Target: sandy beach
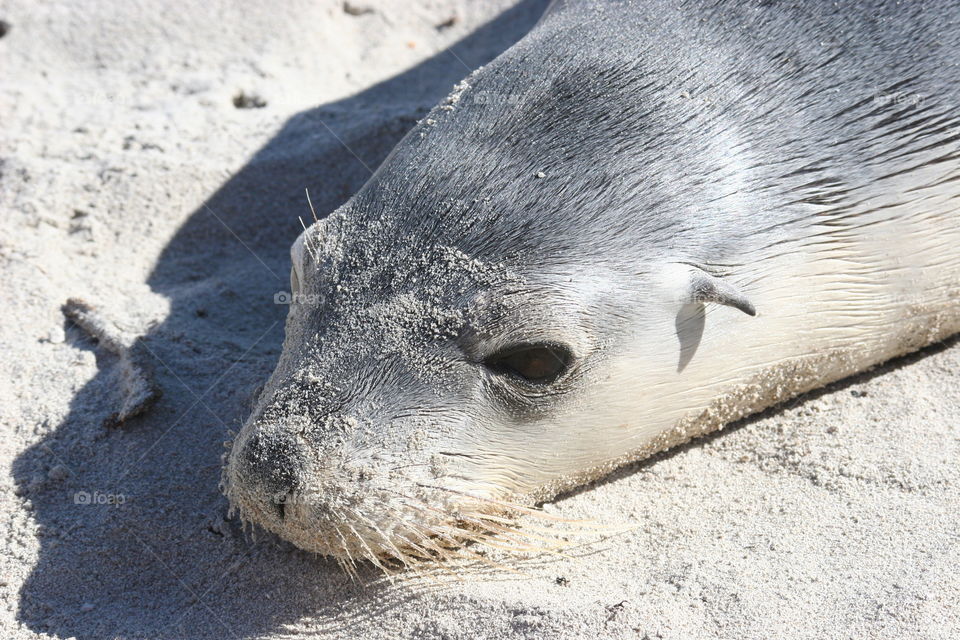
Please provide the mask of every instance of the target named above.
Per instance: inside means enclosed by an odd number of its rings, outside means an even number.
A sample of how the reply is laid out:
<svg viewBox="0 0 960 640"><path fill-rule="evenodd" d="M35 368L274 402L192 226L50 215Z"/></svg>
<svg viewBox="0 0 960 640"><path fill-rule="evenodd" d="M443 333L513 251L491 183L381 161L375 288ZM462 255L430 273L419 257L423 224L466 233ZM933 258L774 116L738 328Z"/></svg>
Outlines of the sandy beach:
<svg viewBox="0 0 960 640"><path fill-rule="evenodd" d="M308 188L318 213L332 211L360 187L406 131L473 69L495 57L530 30L547 4L542 0L295 1L276 3L213 1L208 3L0 0L0 368L0 637L16 639L329 638L612 638L689 640L702 638L947 639L960 637L960 350L957 338L839 383L627 469L545 507L550 514L604 523L617 533L585 535L562 557L497 558L508 568L472 567L432 579L407 576L387 582L371 566L354 582L332 560L308 554L262 533L254 538L229 516L218 486L224 445L248 413L252 394L271 372L281 346L286 309L273 295L288 288L289 246L310 214L303 191ZM104 425L120 401L124 363L65 318L61 308L69 298L84 298L131 340L139 337L162 396L142 415L115 429Z"/></svg>

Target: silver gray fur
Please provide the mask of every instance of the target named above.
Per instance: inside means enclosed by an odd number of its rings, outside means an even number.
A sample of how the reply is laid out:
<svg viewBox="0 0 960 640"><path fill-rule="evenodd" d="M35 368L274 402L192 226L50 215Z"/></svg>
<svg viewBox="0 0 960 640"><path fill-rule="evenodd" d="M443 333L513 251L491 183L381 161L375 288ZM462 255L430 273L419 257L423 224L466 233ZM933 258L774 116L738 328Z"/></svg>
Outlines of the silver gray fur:
<svg viewBox="0 0 960 640"><path fill-rule="evenodd" d="M358 194L309 231L294 285L311 300L291 307L283 356L234 448L226 474L228 495L245 516L307 548L333 554L390 555L395 521L427 517L404 511L408 501L452 514L451 491L436 488L447 481L519 475L546 450L539 445L523 451L523 436L549 443L551 421L581 404L626 340L643 328L657 271L666 263L697 266L689 302L723 301L751 314L751 291L762 289L757 261L772 260L768 278L783 276L784 255L813 255L822 242L842 242L868 234L886 210L947 188L960 195L959 177L931 181L932 172L960 167L960 2L709 2L560 2L525 39L470 77L403 140ZM520 389L483 365L490 353L513 343L564 342L575 362L558 385ZM695 344L684 348L678 370L697 357ZM352 531L374 550L369 554L341 531ZM477 448L485 437L498 442L493 451ZM295 515L283 501L300 496ZM756 319L738 316L746 333Z"/></svg>

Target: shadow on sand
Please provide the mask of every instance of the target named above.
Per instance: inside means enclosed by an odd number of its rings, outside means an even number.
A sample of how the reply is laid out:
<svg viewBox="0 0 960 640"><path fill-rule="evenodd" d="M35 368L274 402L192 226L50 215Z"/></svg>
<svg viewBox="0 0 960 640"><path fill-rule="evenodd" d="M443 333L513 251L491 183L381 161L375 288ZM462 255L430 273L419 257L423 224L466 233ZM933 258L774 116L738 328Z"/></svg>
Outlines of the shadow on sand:
<svg viewBox="0 0 960 640"><path fill-rule="evenodd" d="M243 421L254 388L265 380L279 355L286 307L273 303L275 292L288 290L289 246L299 231L296 215L305 213L304 187L308 187L318 213L333 211L355 192L413 124L473 68L486 63L523 36L541 15L547 0L526 0L450 48L414 68L357 95L295 115L270 142L193 213L164 250L147 283L171 302L170 317L143 336L165 396L146 414L122 429L105 430L103 397L114 382L115 362L76 328L68 327L68 339L77 347L95 351L101 372L74 395L68 417L55 431L15 459L14 479L40 529L40 555L20 593L18 619L30 630L66 638L244 638L277 633L308 618L316 625L347 609L374 614L414 595L406 591L352 583L334 563L269 540L251 544L235 522L225 520L226 502L218 491L223 443ZM62 463L66 479L45 480L51 454Z"/></svg>

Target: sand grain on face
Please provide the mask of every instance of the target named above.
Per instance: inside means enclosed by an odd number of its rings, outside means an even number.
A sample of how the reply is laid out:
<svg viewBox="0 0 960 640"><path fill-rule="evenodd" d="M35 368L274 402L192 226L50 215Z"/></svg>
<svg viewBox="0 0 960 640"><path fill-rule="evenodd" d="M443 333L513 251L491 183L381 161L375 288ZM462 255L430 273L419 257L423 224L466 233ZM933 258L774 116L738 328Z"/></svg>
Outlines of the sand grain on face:
<svg viewBox="0 0 960 640"><path fill-rule="evenodd" d="M369 177L362 164L323 127L327 125L371 167L468 72L456 57L472 67L486 62L534 24L539 2L483 30L510 2L364 2L376 11L353 17L336 2L288 4L61 3L26 0L4 3L0 16L11 28L0 40L0 306L0 636L7 638L419 638L865 638L943 640L959 637L960 495L960 346L951 342L622 472L609 481L549 506L550 513L637 528L561 557L515 564L526 576L474 567L470 579L358 587L334 563L240 532L217 488L223 442L245 417L244 402L277 362L285 306L272 304L275 292L287 290L288 247L300 230L297 215L309 215L302 191L307 185L318 211L334 209ZM131 335L147 335L164 398L120 432L104 429L118 364L80 332L65 326L60 306L71 296L84 297ZM240 87L270 99L262 109L236 109L231 101ZM448 29L434 28L455 13L458 18ZM468 269L470 257L451 258Z"/></svg>

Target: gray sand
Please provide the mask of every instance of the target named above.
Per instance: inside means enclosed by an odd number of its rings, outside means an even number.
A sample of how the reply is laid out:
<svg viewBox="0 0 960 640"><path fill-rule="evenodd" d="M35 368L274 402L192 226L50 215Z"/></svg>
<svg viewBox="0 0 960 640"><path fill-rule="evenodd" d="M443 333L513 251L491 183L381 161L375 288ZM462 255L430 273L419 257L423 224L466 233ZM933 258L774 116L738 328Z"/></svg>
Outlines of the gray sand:
<svg viewBox="0 0 960 640"><path fill-rule="evenodd" d="M955 339L641 464L547 507L549 513L635 528L606 539L589 536L565 558L499 559L520 571L470 569L432 581L352 582L334 564L262 536L252 542L227 515L218 486L223 441L240 426L254 388L266 378L278 354L286 306L273 304L273 293L287 288L288 248L309 212L302 191L308 186L317 209L329 212L356 190L408 127L472 68L494 57L532 25L544 3L439 1L353 2L348 13L339 2L211 3L4 0L0 12L10 29L0 40L0 303L0 393L2 489L0 493L0 638L272 638L329 636L348 638L960 638L960 473L960 350ZM120 359L65 322L60 307L70 297L86 298L127 335L141 335L164 396L121 430L102 426L117 404Z"/></svg>

